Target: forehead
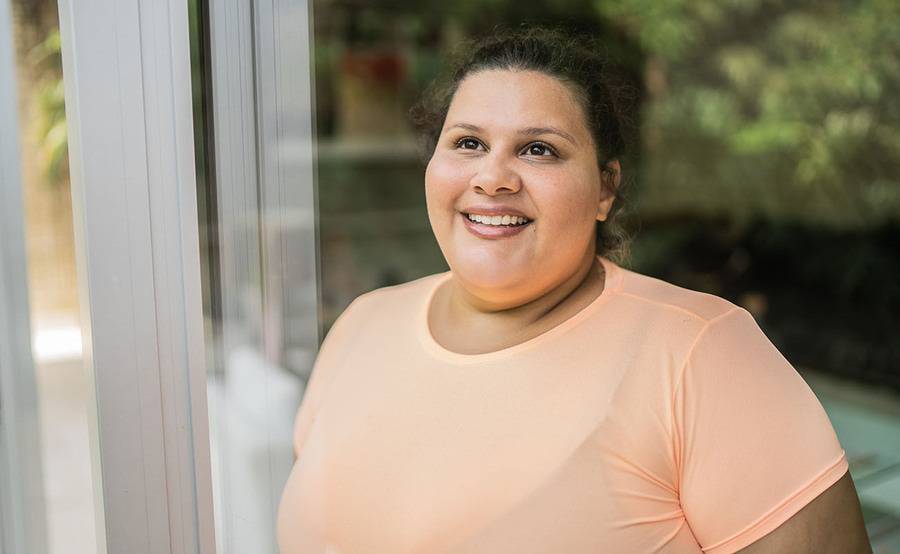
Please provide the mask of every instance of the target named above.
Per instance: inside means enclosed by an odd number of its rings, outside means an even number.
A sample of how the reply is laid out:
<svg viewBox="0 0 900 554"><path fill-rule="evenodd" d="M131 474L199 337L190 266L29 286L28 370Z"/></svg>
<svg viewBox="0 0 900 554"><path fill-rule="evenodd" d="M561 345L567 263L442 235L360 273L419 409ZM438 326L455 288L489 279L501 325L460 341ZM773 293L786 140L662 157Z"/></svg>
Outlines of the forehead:
<svg viewBox="0 0 900 554"><path fill-rule="evenodd" d="M514 130L524 127L554 126L559 127L581 138L587 136L588 131L585 124L583 111L571 89L557 78L540 72L528 70L487 70L468 75L459 85L449 108L446 121L448 125L463 122L489 128Z"/></svg>

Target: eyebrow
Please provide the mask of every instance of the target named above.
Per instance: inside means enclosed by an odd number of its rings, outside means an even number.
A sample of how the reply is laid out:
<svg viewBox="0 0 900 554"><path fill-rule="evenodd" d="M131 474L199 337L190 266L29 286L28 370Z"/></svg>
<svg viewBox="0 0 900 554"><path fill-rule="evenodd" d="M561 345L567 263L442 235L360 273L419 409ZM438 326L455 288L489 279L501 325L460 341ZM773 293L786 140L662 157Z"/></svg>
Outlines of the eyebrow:
<svg viewBox="0 0 900 554"><path fill-rule="evenodd" d="M570 134L563 130L556 127L549 126L545 127L529 127L518 130L518 135L529 136L536 136L544 134L555 134L569 141L577 146L578 144L577 140ZM457 127L470 130L474 132L483 132L484 130L478 126L466 123L458 123L444 129L445 131Z"/></svg>

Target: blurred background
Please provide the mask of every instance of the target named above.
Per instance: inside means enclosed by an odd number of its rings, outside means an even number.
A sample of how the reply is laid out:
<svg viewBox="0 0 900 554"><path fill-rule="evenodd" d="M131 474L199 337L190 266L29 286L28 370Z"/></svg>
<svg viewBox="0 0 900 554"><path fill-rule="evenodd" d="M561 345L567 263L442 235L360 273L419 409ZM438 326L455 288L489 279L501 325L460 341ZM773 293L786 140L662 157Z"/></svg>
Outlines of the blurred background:
<svg viewBox="0 0 900 554"><path fill-rule="evenodd" d="M751 311L772 341L797 368L823 403L847 452L875 552L900 554L900 102L900 7L894 1L636 0L546 0L523 3L501 0L474 2L316 0L312 7L318 228L323 333L352 299L363 292L447 269L430 229L425 210L422 166L406 112L461 39L485 33L496 24L543 23L601 35L619 72L637 91L632 113L635 124L632 150L623 163L627 226L635 237L624 267L729 299ZM45 487L51 552L95 552L86 416L66 151L66 134L56 2L50 0L12 0L32 330L41 413ZM208 41L203 29L207 3L191 0L199 197L214 197L215 182L207 173L211 138L204 103L209 94ZM209 340L215 344L220 323L215 304L218 223L200 206ZM286 375L302 385L309 373L286 362Z"/></svg>

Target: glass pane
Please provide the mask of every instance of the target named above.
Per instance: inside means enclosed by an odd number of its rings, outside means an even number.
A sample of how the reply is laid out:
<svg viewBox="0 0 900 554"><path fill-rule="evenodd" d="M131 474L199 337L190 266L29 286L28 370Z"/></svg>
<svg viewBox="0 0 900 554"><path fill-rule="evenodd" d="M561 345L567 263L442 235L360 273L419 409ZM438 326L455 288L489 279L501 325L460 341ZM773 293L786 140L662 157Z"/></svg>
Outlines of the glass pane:
<svg viewBox="0 0 900 554"><path fill-rule="evenodd" d="M672 3L618 2L588 3L522 2L429 4L410 2L375 3L354 1L314 2L315 115L322 337L340 313L361 293L449 269L432 234L425 208L423 169L406 111L439 72L459 39L482 35L498 24L541 23L602 36L620 77L637 92L623 107L633 121L630 153L624 158L623 225L634 237L622 266L692 289L720 295L747 309L814 390L827 412L847 453L874 549L900 553L900 381L897 377L900 300L900 266L896 253L900 228L900 187L896 176L899 117L891 101L900 86L896 70L898 13L883 2L853 6L831 2L773 8L767 4ZM271 355L260 338L269 323L263 313L310 317L310 313L284 303L263 307L265 271L258 263L259 235L241 248L247 267L234 289L222 288L223 244L231 231L216 219L222 190L201 179L201 217L208 225L205 236L207 313L213 354L210 400L215 440L233 436L224 426L246 427L247 434L271 432L263 459L270 462L277 447L289 457L289 428L315 353L298 346L292 359L284 342ZM231 451L217 445L218 475L245 475L245 496L217 495L218 538L239 535L236 507L259 491L259 504L245 504L254 517L271 506L278 479L253 476L252 449ZM223 298L238 295L247 303L243 331L252 345L235 367L269 369L227 376L219 345ZM284 397L261 424L231 400L213 408L230 390L249 391L268 386L262 398ZM254 193L232 208L259 214ZM266 217L245 224L265 229ZM208 155L211 137L202 135Z"/></svg>
<svg viewBox="0 0 900 554"><path fill-rule="evenodd" d="M254 2L230 1L212 4L190 1L193 57L195 130L204 304L207 343L208 391L216 536L219 552L275 552L275 512L292 463L291 427L319 339L315 256L309 101L304 99L303 51L309 48L298 29L308 28L308 13L287 2Z"/></svg>
<svg viewBox="0 0 900 554"><path fill-rule="evenodd" d="M89 437L88 385L82 359L71 201L68 176L66 129L56 2L13 0L11 4L18 101L19 138L27 264L27 284L30 309L31 343L38 409L35 415L40 427L41 488L44 495L46 514L24 514L26 518L45 519L47 551L51 553L95 553L97 548ZM20 183L2 183L2 187L17 187Z"/></svg>

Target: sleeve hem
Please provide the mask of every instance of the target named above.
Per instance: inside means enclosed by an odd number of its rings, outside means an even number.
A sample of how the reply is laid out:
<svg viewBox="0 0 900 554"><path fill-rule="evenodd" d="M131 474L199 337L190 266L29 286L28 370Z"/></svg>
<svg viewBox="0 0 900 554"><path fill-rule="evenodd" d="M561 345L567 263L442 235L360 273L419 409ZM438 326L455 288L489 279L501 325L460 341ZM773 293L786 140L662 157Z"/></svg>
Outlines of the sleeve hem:
<svg viewBox="0 0 900 554"><path fill-rule="evenodd" d="M737 533L726 539L702 548L703 552L709 554L729 554L740 550L773 531L841 478L850 469L845 452L842 448L839 458L810 482L791 495L780 504Z"/></svg>

